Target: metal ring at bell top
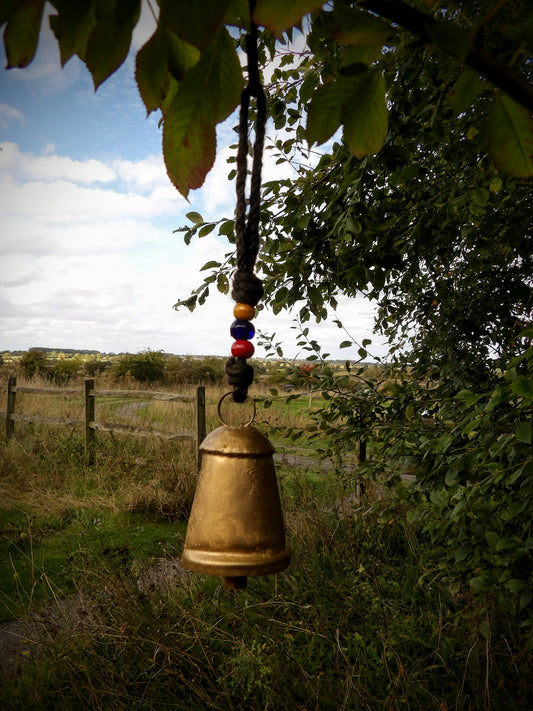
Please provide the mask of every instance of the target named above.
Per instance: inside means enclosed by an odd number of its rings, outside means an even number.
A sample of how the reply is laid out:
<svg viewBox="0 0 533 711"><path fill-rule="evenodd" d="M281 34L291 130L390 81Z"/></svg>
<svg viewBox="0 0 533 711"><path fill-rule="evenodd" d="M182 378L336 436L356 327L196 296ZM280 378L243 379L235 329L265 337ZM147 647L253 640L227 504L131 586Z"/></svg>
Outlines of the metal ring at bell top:
<svg viewBox="0 0 533 711"><path fill-rule="evenodd" d="M232 426L227 423L223 418L221 412L221 407L222 403L228 396L233 395L233 391L230 391L221 396L217 406L217 412L220 422L224 425L229 427ZM254 398L247 398L247 400L251 400L253 407L253 413L251 419L250 419L242 425L238 426L245 427L250 426L254 422L256 414L256 404Z"/></svg>

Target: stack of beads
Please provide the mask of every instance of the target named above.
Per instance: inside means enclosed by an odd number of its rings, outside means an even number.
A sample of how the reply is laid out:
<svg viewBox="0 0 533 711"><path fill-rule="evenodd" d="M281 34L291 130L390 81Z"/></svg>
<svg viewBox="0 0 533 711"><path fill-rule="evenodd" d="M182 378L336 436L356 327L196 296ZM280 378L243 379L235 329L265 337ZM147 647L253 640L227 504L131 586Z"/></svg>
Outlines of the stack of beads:
<svg viewBox="0 0 533 711"><path fill-rule="evenodd" d="M230 328L230 334L235 340L231 348L231 352L234 357L244 359L250 358L253 354L255 349L253 345L250 341L255 334L255 329L251 321L255 314L255 308L245 303L236 303L233 310L235 318Z"/></svg>

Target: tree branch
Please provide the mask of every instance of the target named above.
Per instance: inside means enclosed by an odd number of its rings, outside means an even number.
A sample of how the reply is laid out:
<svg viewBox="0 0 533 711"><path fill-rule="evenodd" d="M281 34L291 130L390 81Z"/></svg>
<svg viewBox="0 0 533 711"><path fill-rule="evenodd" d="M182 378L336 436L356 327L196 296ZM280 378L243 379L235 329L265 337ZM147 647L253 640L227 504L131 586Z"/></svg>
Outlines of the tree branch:
<svg viewBox="0 0 533 711"><path fill-rule="evenodd" d="M465 64L476 71L495 86L502 90L523 107L533 112L533 85L511 68L501 62L488 51L483 48L472 46L464 60ZM360 6L365 9L402 27L414 33L423 43L429 43L433 41L428 31L428 27L437 26L439 23L427 14L408 5L401 0L364 0ZM447 51L444 47L440 47L443 51Z"/></svg>

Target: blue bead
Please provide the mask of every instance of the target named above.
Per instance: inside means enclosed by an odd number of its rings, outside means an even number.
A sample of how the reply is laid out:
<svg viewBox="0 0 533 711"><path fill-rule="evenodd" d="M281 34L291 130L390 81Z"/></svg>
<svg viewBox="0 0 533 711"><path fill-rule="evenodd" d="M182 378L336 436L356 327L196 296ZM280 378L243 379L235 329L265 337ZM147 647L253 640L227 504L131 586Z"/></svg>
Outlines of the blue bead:
<svg viewBox="0 0 533 711"><path fill-rule="evenodd" d="M232 337L238 340L250 340L255 334L255 329L252 323L244 320L236 319L231 325L230 329L230 333Z"/></svg>

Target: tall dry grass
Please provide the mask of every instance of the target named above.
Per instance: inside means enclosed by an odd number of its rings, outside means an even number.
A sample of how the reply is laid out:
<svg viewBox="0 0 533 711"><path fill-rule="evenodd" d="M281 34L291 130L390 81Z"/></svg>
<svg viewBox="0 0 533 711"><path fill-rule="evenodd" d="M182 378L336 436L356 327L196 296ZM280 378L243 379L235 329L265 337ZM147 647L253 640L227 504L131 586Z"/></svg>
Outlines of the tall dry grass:
<svg viewBox="0 0 533 711"><path fill-rule="evenodd" d="M50 610L55 611L45 635L23 648L9 676L0 681L0 708L85 709L152 711L163 709L238 711L313 709L332 711L359 709L473 711L482 709L528 711L531 694L531 644L527 631L514 628L512 615L498 610L492 599L481 608L467 588L432 579L434 554L419 523L409 521L407 499L372 505L347 497L338 505L343 486L336 473L308 464L313 452L312 443L299 444L300 467L294 458L295 448L282 440L279 429L306 426L309 403L304 397L299 401L274 400L271 408L258 410L258 427L273 428L284 458L278 471L293 559L290 569L279 575L250 580L246 592L227 592L219 579L185 573L175 563L183 544L184 524L196 481L195 459L190 447L148 438L98 433L96 464L88 467L80 429L17 424L13 441L0 443L0 518L8 570L2 581L18 610L38 611L42 622ZM124 417L126 423L171 428L185 426L186 412L162 402L128 411L121 408L127 401L110 401L106 418ZM208 388L208 430L219 425L215 407L224 388ZM80 402L59 395L50 407L74 417ZM41 397L29 395L23 406L43 413Z"/></svg>

